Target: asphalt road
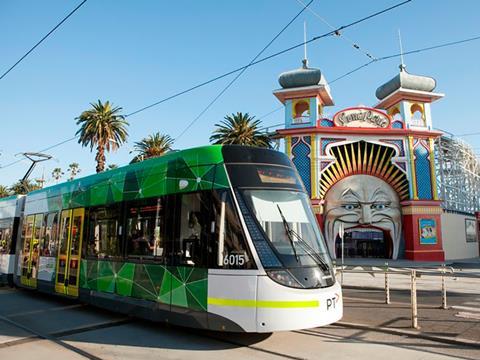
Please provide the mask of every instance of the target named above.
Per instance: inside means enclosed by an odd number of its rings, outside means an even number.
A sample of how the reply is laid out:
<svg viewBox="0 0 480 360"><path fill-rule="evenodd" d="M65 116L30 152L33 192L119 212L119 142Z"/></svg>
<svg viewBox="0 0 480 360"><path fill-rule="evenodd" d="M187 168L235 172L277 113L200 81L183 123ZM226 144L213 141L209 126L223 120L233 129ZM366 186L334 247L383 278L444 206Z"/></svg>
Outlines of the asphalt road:
<svg viewBox="0 0 480 360"><path fill-rule="evenodd" d="M177 328L126 317L66 299L42 295L29 291L0 288L0 359L74 359L78 358L103 359L243 359L380 359L423 359L480 359L480 348L462 347L412 337L393 335L380 332L342 327L337 325L314 329L261 335L216 333ZM344 295L374 299L379 295L347 290Z"/></svg>

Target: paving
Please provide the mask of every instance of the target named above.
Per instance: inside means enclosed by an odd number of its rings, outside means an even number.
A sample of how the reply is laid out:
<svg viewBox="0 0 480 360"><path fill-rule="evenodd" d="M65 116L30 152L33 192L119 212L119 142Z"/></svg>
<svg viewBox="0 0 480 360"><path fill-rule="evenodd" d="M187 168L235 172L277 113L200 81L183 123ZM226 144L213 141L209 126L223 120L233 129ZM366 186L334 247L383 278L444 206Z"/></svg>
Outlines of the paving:
<svg viewBox="0 0 480 360"><path fill-rule="evenodd" d="M149 322L98 309L75 301L18 289L0 288L0 359L74 359L78 358L99 359L245 359L321 359L325 358L346 359L432 360L453 359L478 360L480 356L480 320L460 315L480 304L480 295L465 293L452 293L449 299L450 310L442 310L438 308L441 301L438 291L419 290L419 330L410 329L409 291L402 289L392 290L392 305L383 304L383 292L379 289L352 288L347 286L344 290L345 307L344 316L341 322L327 327L270 334L234 334L197 331Z"/></svg>

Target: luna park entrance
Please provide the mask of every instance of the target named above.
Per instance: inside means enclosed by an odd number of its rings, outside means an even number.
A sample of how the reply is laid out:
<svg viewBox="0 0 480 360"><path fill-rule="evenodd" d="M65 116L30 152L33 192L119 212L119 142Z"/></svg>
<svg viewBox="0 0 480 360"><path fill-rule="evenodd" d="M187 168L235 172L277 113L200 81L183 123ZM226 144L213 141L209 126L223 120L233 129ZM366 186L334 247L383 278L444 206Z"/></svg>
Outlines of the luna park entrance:
<svg viewBox="0 0 480 360"><path fill-rule="evenodd" d="M391 258L392 254L392 241L390 235L385 231L357 231L353 230L344 234L344 257L349 258ZM336 240L336 254L337 258L340 258L342 254L342 242L340 237L338 236Z"/></svg>

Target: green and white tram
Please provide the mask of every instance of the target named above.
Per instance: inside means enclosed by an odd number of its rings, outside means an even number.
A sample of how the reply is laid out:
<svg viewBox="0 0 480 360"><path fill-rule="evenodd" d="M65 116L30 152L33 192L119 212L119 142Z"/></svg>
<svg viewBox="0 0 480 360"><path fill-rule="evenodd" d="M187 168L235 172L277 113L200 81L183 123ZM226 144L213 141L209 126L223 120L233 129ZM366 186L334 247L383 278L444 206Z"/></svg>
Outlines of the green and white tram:
<svg viewBox="0 0 480 360"><path fill-rule="evenodd" d="M42 292L55 293L123 313L184 326L236 332L268 332L315 327L332 323L341 318L343 309L340 285L335 281L333 268L303 185L290 160L282 153L265 149L237 146L208 146L170 153L164 156L32 192L26 196L21 235L16 247L17 265L14 279L17 286L37 289Z"/></svg>

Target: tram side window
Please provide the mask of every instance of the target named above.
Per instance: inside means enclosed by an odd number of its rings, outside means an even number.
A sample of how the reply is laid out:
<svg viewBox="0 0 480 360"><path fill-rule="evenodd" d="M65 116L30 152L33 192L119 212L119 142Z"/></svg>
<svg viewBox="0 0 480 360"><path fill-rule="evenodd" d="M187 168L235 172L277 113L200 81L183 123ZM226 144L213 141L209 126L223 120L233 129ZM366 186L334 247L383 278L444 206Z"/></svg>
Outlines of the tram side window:
<svg viewBox="0 0 480 360"><path fill-rule="evenodd" d="M57 256L58 241L58 221L59 215L56 211L55 213L51 213L45 214L43 222L44 229L43 230L43 235L41 240L40 251L40 255L48 257L53 256Z"/></svg>
<svg viewBox="0 0 480 360"><path fill-rule="evenodd" d="M131 257L153 257L157 260L163 261L164 257L166 253L165 248L165 203L166 198L155 198L132 202L127 204L126 236L127 238L127 254Z"/></svg>
<svg viewBox="0 0 480 360"><path fill-rule="evenodd" d="M210 199L209 192L199 192L197 193L184 194L176 196L177 208L180 216L176 218L176 222L173 247L174 251L174 265L188 265L198 267L207 267L206 255L207 241L210 230Z"/></svg>
<svg viewBox="0 0 480 360"><path fill-rule="evenodd" d="M10 252L12 232L13 219L3 219L1 220L0 221L0 254L9 254Z"/></svg>
<svg viewBox="0 0 480 360"><path fill-rule="evenodd" d="M90 209L89 216L89 229L87 241L87 257L93 257L104 258L121 257L121 228L119 225L119 221L121 214L119 206L111 206L109 207L102 207Z"/></svg>
<svg viewBox="0 0 480 360"><path fill-rule="evenodd" d="M215 232L212 244L209 248L209 268L238 269L253 269L255 266L251 253L248 248L242 227L229 190L213 191L213 199L215 214Z"/></svg>

